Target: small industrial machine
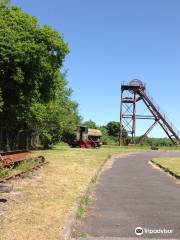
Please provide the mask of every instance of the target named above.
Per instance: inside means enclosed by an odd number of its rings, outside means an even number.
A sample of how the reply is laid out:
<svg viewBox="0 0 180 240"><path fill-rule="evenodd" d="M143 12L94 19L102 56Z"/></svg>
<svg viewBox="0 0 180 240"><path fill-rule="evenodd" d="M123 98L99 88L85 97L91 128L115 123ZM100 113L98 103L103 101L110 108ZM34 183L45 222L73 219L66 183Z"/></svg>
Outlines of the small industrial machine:
<svg viewBox="0 0 180 240"><path fill-rule="evenodd" d="M73 147L90 148L96 148L101 146L102 145L101 138L102 134L100 130L96 129L90 129L84 126L77 126L76 133L76 139L75 139L70 142L68 142L69 145Z"/></svg>

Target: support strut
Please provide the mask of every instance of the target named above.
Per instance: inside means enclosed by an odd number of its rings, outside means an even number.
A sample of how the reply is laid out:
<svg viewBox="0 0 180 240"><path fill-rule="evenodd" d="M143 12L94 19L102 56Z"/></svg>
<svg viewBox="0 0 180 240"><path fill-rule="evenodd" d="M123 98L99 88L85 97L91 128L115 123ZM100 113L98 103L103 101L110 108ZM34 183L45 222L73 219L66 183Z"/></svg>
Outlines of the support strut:
<svg viewBox="0 0 180 240"><path fill-rule="evenodd" d="M152 130L154 127L158 122L158 120L156 120L149 128L140 138L139 141L140 144L146 139L148 135Z"/></svg>
<svg viewBox="0 0 180 240"><path fill-rule="evenodd" d="M123 131L126 130L126 131L130 136L130 141L128 141L132 144L136 144L136 120L139 119L145 120L150 119L154 119L155 121L149 128L142 136L140 139L141 142L145 141L144 140L157 123L160 125L171 141L175 144L179 144L180 143L179 132L174 126L168 119L166 115L161 111L159 107L147 93L145 84L139 80L134 79L136 80L133 80L128 83L122 83L121 88L121 95L120 118L120 126L119 141L119 145L122 145L124 141L123 140ZM137 115L136 112L136 103L141 102L139 101L143 101L146 106L149 110L152 115L148 116L144 115Z"/></svg>

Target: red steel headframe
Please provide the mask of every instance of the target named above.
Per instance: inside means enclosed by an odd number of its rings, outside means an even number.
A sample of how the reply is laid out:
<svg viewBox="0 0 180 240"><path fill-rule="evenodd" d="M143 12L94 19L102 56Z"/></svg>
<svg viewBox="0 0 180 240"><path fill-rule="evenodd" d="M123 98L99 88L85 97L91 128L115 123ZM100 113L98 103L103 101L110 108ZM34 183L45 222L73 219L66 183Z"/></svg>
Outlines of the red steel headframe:
<svg viewBox="0 0 180 240"><path fill-rule="evenodd" d="M165 114L161 111L159 107L147 93L145 84L136 78L128 83L121 83L121 94L120 117L120 128L119 141L119 145L123 145L123 130L125 129L130 137L130 144L136 144L136 119L148 120L146 119L154 120L153 124L149 128L140 138L140 143L144 141L144 140L157 123L161 126L167 135L174 144L180 144L179 132L173 125L169 120ZM136 106L138 101L143 101L145 105L150 111L151 115L140 115L136 114Z"/></svg>

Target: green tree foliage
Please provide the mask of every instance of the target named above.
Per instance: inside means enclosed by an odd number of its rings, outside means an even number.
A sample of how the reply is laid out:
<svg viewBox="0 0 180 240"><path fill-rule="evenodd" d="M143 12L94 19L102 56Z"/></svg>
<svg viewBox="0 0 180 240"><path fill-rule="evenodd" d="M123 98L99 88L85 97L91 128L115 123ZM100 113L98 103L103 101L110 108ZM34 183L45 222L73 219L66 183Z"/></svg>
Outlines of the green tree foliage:
<svg viewBox="0 0 180 240"><path fill-rule="evenodd" d="M112 121L110 122L106 125L106 126L108 133L108 135L114 137L114 138L118 138L120 129L120 125L119 122Z"/></svg>
<svg viewBox="0 0 180 240"><path fill-rule="evenodd" d="M85 126L89 128L96 129L97 127L96 123L94 121L90 120L86 121L82 124Z"/></svg>
<svg viewBox="0 0 180 240"><path fill-rule="evenodd" d="M114 142L108 134L108 132L106 126L102 126L98 128L100 129L99 130L102 132L102 136L101 139L104 144L110 144Z"/></svg>
<svg viewBox="0 0 180 240"><path fill-rule="evenodd" d="M2 92L0 88L0 90L0 113L2 110L3 105Z"/></svg>
<svg viewBox="0 0 180 240"><path fill-rule="evenodd" d="M10 0L0 0L0 8L5 8L8 4L9 2L10 4Z"/></svg>
<svg viewBox="0 0 180 240"><path fill-rule="evenodd" d="M119 140L120 128L120 123L115 121L110 121L107 125L102 127L103 136L103 140L108 143L116 143L116 145ZM123 128L123 132L122 136L124 145L128 144L127 143L128 136L126 131L123 127L122 130Z"/></svg>
<svg viewBox="0 0 180 240"><path fill-rule="evenodd" d="M160 147L165 146L173 146L173 145L172 141L168 138L158 138L146 137L146 139L142 142L139 144L143 145L156 146ZM139 143L139 139L141 139L137 137L136 142Z"/></svg>
<svg viewBox="0 0 180 240"><path fill-rule="evenodd" d="M33 104L32 105L29 112L29 117L28 121L29 123L29 127L39 134L43 142L46 148L49 144L54 144L62 138L63 140L67 140L69 135L73 132L73 129L75 125L79 124L80 120L77 109L78 109L78 104L75 102L70 100L70 95L71 97L72 90L67 87L67 82L64 75L59 73L57 77L58 84L56 88L56 92L54 98L50 101L48 103L44 104L38 102Z"/></svg>
<svg viewBox="0 0 180 240"><path fill-rule="evenodd" d="M69 124L73 124L79 121L79 117L77 111L77 103L70 100L72 90L67 87L67 82L64 75L58 72L62 66L64 59L69 51L68 47L63 38L59 33L47 26L39 26L36 18L28 15L16 7L6 7L7 0L0 3L0 112L1 131L6 132L6 137L13 141L19 131L28 129L39 134L45 146L50 143L57 141Z"/></svg>
<svg viewBox="0 0 180 240"><path fill-rule="evenodd" d="M119 122L112 121L108 123L108 124L104 126L100 126L100 127L96 125L96 123L91 120L87 122L86 126L93 128L97 128L102 132L102 136L101 140L102 140L104 144L117 144L119 141L119 131L120 129ZM128 140L128 136L126 131L123 127L123 139L124 145L126 145Z"/></svg>

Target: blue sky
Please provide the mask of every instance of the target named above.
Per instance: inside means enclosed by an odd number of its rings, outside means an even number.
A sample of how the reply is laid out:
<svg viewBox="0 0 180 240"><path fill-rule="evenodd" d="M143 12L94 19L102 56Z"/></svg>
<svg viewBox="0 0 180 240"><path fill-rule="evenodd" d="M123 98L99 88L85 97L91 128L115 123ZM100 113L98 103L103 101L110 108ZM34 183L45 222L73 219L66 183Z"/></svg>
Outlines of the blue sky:
<svg viewBox="0 0 180 240"><path fill-rule="evenodd" d="M25 11L39 19L39 24L46 24L51 26L56 30L63 34L65 40L68 44L71 51L66 58L64 65L64 69L68 70L68 74L69 86L74 90L73 97L80 104L79 109L80 113L85 120L91 119L102 125L112 120L118 121L119 117L120 85L122 81L127 81L136 78L146 82L148 90L156 101L168 114L169 118L173 120L174 124L180 129L180 19L180 0L73 0L53 0L49 1L39 0L12 0L12 4L19 6ZM148 122L140 122L138 125L137 135L141 134L148 126ZM164 136L162 131L157 126L150 136ZM141 112L143 112L143 107L141 106Z"/></svg>

